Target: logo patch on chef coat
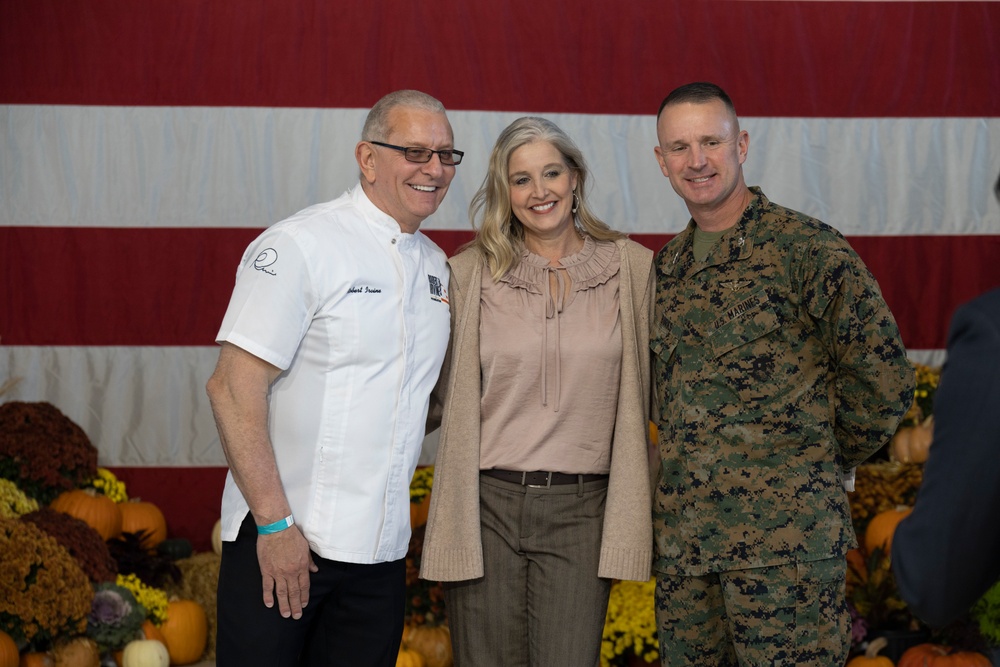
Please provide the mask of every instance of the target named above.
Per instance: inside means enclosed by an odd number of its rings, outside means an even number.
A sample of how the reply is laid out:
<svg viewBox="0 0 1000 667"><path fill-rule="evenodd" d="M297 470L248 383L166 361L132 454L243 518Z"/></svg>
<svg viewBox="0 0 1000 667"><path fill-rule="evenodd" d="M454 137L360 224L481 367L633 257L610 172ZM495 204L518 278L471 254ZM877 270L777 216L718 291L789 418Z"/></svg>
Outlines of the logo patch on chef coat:
<svg viewBox="0 0 1000 667"><path fill-rule="evenodd" d="M278 257L276 249L268 248L258 254L253 263L253 269L272 275L276 275L276 272L268 268L276 263Z"/></svg>
<svg viewBox="0 0 1000 667"><path fill-rule="evenodd" d="M441 280L434 275L428 274L430 295L432 300L446 304L448 303L447 290Z"/></svg>

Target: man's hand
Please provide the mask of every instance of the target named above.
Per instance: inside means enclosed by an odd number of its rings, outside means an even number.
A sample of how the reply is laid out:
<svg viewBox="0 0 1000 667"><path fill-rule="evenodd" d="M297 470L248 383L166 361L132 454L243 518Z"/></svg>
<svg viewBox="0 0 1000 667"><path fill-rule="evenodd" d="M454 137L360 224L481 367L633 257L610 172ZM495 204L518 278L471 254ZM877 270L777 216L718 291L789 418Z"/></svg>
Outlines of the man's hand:
<svg viewBox="0 0 1000 667"><path fill-rule="evenodd" d="M298 619L302 618L302 609L308 605L310 585L310 573L319 571L311 556L308 543L296 525L279 532L265 535L257 535L257 552L262 578L264 605L272 609L276 596L281 617Z"/></svg>

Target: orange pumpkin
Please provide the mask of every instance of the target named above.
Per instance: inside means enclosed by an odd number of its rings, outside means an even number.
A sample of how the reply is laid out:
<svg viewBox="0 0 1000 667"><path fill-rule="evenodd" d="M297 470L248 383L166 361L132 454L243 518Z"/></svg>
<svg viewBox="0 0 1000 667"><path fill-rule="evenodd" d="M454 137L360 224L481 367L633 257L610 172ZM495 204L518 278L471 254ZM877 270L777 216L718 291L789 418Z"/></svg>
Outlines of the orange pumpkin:
<svg viewBox="0 0 1000 667"><path fill-rule="evenodd" d="M70 515L82 520L95 529L105 541L111 539L116 538L121 534L122 514L117 504L108 497L97 493L94 488L69 490L59 495L51 504L52 508Z"/></svg>
<svg viewBox="0 0 1000 667"><path fill-rule="evenodd" d="M0 667L18 667L19 657L19 653L18 648L12 637L0 629Z"/></svg>
<svg viewBox="0 0 1000 667"><path fill-rule="evenodd" d="M899 429L890 441L890 454L892 459L906 463L923 463L927 461L933 438L933 414L922 423L913 427L903 427Z"/></svg>
<svg viewBox="0 0 1000 667"><path fill-rule="evenodd" d="M992 661L982 654L975 652L958 650L953 648L929 643L925 643L907 649L902 655L897 663L897 667L992 667Z"/></svg>
<svg viewBox="0 0 1000 667"><path fill-rule="evenodd" d="M395 667L426 667L426 661L420 653L405 647L401 646L395 663Z"/></svg>
<svg viewBox="0 0 1000 667"><path fill-rule="evenodd" d="M879 651L883 650L888 644L886 637L878 637L870 642L863 655L855 657L847 663L847 667L893 667L893 662L887 657L878 655Z"/></svg>
<svg viewBox="0 0 1000 667"><path fill-rule="evenodd" d="M411 501L410 506L410 511L411 531L419 527L425 525L428 517L430 501L430 491L422 498L421 502L415 502Z"/></svg>
<svg viewBox="0 0 1000 667"><path fill-rule="evenodd" d="M846 554L848 583L852 585L864 582L867 578L867 564L864 555L861 550L856 548L848 550Z"/></svg>
<svg viewBox="0 0 1000 667"><path fill-rule="evenodd" d="M51 651L55 667L100 667L101 657L97 644L92 638L79 636L59 644Z"/></svg>
<svg viewBox="0 0 1000 667"><path fill-rule="evenodd" d="M881 512L873 517L866 529L864 539L866 551L871 554L876 548L880 548L885 555L890 554L892 537L899 522L911 513L912 509L901 505L893 509Z"/></svg>
<svg viewBox="0 0 1000 667"><path fill-rule="evenodd" d="M436 626L422 625L404 626L403 642L407 647L421 654L426 662L426 667L451 667L453 663L453 656L449 628L445 625Z"/></svg>
<svg viewBox="0 0 1000 667"><path fill-rule="evenodd" d="M19 663L19 667L54 667L54 660L50 654L41 652L29 652L21 655Z"/></svg>
<svg viewBox="0 0 1000 667"><path fill-rule="evenodd" d="M195 600L173 600L167 603L167 620L161 625L160 629L170 657L171 665L185 665L198 661L205 651L207 639L207 618L203 607Z"/></svg>
<svg viewBox="0 0 1000 667"><path fill-rule="evenodd" d="M146 640L155 640L159 641L165 645L166 643L163 635L159 628L147 619L142 624L141 629Z"/></svg>
<svg viewBox="0 0 1000 667"><path fill-rule="evenodd" d="M165 518L161 510L152 503L134 499L127 502L118 504L122 517L122 532L136 533L144 532L142 544L146 549L152 550L167 537L167 527Z"/></svg>

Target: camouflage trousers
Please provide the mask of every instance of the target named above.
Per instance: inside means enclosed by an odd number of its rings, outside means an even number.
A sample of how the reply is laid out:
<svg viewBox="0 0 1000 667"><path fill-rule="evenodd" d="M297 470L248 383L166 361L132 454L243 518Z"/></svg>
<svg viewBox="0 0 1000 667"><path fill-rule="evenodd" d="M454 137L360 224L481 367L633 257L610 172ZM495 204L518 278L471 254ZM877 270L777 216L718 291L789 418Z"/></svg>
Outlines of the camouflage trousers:
<svg viewBox="0 0 1000 667"><path fill-rule="evenodd" d="M846 663L850 647L850 621L846 603L846 563L843 556L823 560L717 573L701 576L657 575L656 611L662 667L752 667L791 666L840 667Z"/></svg>

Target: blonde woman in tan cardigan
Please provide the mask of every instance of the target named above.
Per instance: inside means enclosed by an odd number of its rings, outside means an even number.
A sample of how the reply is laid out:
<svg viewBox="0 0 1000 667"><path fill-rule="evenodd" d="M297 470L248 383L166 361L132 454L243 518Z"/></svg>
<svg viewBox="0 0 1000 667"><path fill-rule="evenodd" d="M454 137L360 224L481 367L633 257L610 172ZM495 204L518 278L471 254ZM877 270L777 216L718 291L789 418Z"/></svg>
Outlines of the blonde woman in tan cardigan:
<svg viewBox="0 0 1000 667"><path fill-rule="evenodd" d="M652 297L652 252L608 227L589 210L586 199L588 172L581 152L563 131L548 120L525 116L503 130L491 154L488 173L469 209L472 220L481 219L475 241L451 260L452 338L439 385L444 411L429 518L423 548L421 577L443 582L456 667L523 665L531 667L596 667L612 578L646 581L650 577L652 543L647 442L649 374L648 331Z"/></svg>

